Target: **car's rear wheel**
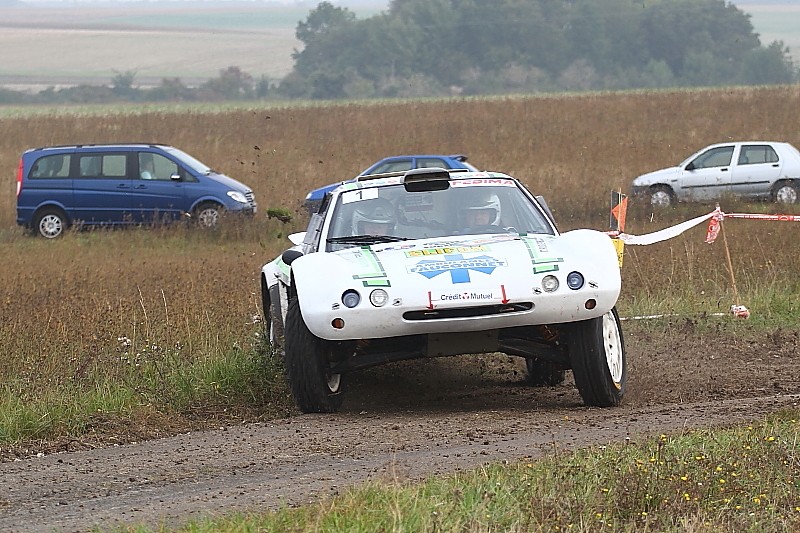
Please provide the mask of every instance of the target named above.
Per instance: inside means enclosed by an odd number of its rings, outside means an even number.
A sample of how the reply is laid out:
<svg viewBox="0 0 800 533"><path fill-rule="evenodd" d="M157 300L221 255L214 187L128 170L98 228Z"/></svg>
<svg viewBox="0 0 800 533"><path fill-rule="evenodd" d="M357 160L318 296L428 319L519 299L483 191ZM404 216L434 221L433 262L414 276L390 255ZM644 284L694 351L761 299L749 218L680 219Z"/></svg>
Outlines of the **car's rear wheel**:
<svg viewBox="0 0 800 533"><path fill-rule="evenodd" d="M675 199L674 193L671 188L665 185L655 185L650 190L650 202L653 207L668 207L675 204Z"/></svg>
<svg viewBox="0 0 800 533"><path fill-rule="evenodd" d="M553 386L561 384L565 379L565 370L562 368L552 363L535 359L526 359L527 380L528 384L538 387L547 386Z"/></svg>
<svg viewBox="0 0 800 533"><path fill-rule="evenodd" d="M569 326L569 353L576 385L585 404L589 406L608 407L619 405L625 392L627 376L625 352L621 324L615 307L601 317L575 323Z"/></svg>
<svg viewBox="0 0 800 533"><path fill-rule="evenodd" d="M800 187L797 183L790 181L784 181L776 184L773 190L773 199L776 203L787 204L796 204L800 199Z"/></svg>
<svg viewBox="0 0 800 533"><path fill-rule="evenodd" d="M317 337L309 331L302 317L298 300L295 296L289 298L285 328L285 360L288 379L295 401L299 409L306 413L335 413L342 404L344 384L343 375L331 373L331 359L333 355L333 343Z"/></svg>
<svg viewBox="0 0 800 533"><path fill-rule="evenodd" d="M199 226L205 228L215 228L220 224L224 213L224 208L219 204L212 202L204 202L197 207L194 212L194 219Z"/></svg>
<svg viewBox="0 0 800 533"><path fill-rule="evenodd" d="M269 342L271 354L284 360L284 331L282 319L280 312L280 288L278 284L273 285L271 288L267 288L262 279L262 303L264 318L265 333Z"/></svg>
<svg viewBox="0 0 800 533"><path fill-rule="evenodd" d="M35 218L33 226L36 233L41 236L48 239L54 239L60 237L69 225L68 219L63 211L57 208L45 208L39 212Z"/></svg>

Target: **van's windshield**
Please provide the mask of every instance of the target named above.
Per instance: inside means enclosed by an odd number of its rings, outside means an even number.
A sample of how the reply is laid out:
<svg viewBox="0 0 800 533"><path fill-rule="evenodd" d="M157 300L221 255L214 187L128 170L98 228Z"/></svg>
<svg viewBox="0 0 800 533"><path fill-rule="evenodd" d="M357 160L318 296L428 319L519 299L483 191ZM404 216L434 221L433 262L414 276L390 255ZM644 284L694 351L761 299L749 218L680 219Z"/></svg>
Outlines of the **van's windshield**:
<svg viewBox="0 0 800 533"><path fill-rule="evenodd" d="M212 173L212 169L205 164L188 154L176 148L170 147L164 147L164 150L172 155L182 163L186 167L198 174L202 174L206 175Z"/></svg>

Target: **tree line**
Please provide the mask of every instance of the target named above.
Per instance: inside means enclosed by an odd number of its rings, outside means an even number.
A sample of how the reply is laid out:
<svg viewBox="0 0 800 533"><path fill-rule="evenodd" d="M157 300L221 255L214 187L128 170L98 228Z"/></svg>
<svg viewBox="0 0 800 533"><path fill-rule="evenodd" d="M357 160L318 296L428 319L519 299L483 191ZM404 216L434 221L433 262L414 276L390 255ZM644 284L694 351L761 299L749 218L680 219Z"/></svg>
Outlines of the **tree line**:
<svg viewBox="0 0 800 533"><path fill-rule="evenodd" d="M0 102L27 100L40 102L241 100L272 98L330 99L468 95L713 86L790 84L800 80L800 74L782 41L763 45L750 22L750 16L726 0L473 0L392 0L385 12L359 21L351 10L321 1L296 28L296 37L304 46L293 53L294 69L281 80L256 79L233 65L221 71L219 76L195 88L186 87L179 79L164 79L160 86L149 89L135 88L135 72L117 73L109 87L82 86L27 95L0 91Z"/></svg>

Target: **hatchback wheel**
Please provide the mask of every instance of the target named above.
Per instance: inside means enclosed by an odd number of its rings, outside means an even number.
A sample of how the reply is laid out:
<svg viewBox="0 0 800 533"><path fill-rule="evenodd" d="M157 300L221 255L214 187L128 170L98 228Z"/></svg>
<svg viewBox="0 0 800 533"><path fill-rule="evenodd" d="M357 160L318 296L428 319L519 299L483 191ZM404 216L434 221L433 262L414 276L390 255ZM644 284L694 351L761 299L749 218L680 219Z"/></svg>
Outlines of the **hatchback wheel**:
<svg viewBox="0 0 800 533"><path fill-rule="evenodd" d="M794 182L782 182L777 185L773 193L774 201L783 204L796 204L800 198L798 191L800 188Z"/></svg>
<svg viewBox="0 0 800 533"><path fill-rule="evenodd" d="M673 192L668 186L656 186L651 189L650 196L650 202L653 207L670 207L675 201Z"/></svg>

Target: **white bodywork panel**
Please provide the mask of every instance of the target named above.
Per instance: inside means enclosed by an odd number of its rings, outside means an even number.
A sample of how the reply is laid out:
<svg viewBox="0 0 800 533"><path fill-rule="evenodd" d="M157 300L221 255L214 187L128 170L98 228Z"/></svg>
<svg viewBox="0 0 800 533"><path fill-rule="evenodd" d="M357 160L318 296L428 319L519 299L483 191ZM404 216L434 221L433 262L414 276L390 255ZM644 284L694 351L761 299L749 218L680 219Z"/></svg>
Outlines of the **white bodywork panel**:
<svg viewBox="0 0 800 533"><path fill-rule="evenodd" d="M620 293L621 283L617 254L607 234L592 230L575 230L556 237L549 235L518 236L510 234L467 236L357 247L330 253L314 253L298 258L292 265L302 315L310 331L318 337L330 340L375 338L443 332L480 331L518 326L569 322L602 316L614 306ZM532 301L533 309L482 316L409 320L403 317L406 312L511 304ZM377 288L385 290L389 297L385 306L378 308L369 303L369 292ZM351 310L342 304L342 294L348 290L356 290L362 298L360 304ZM585 285L577 291L567 287L566 275L575 270L585 277ZM556 292L548 293L542 289L542 277L554 275L560 283ZM344 320L344 327L336 330L331 323L338 318ZM596 307L586 310L586 300L596 300Z"/></svg>

